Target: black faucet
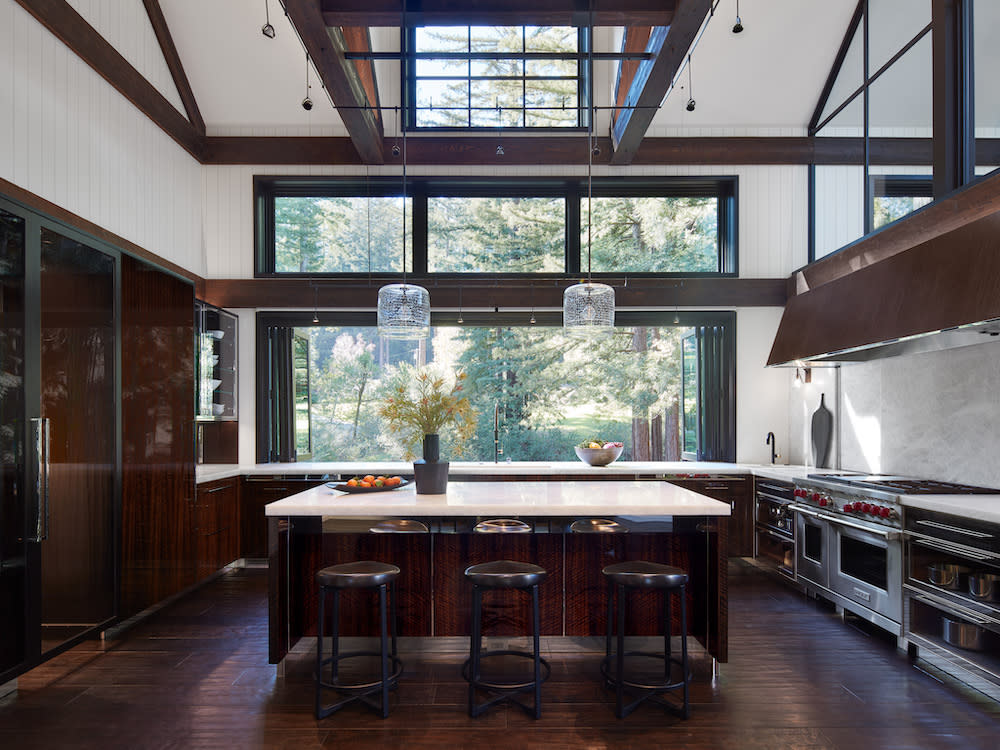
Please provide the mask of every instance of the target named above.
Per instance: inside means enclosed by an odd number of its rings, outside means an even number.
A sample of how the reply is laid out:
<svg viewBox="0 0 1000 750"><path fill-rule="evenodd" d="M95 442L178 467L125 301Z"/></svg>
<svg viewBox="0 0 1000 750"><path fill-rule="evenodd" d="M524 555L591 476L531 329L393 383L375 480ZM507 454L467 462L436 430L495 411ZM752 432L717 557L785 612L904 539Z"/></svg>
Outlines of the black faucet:
<svg viewBox="0 0 1000 750"><path fill-rule="evenodd" d="M768 432L767 434L765 443L771 447L771 464L775 464L778 455L776 452L776 441L775 436L773 432Z"/></svg>

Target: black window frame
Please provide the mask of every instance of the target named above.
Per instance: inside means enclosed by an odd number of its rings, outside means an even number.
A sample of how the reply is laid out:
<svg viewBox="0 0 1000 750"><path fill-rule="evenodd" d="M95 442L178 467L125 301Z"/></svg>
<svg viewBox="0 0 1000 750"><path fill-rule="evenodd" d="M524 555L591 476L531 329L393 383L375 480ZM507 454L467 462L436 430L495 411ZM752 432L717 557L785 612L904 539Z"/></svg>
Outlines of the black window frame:
<svg viewBox="0 0 1000 750"><path fill-rule="evenodd" d="M590 48L590 35L588 27L582 26L577 29L578 53L553 54L551 59L578 59L577 90L577 126L507 126L499 128L495 125L467 126L417 126L416 77L416 61L421 58L441 59L459 53L421 53L416 50L416 29L429 26L409 25L401 29L401 84L405 103L402 127L411 132L487 132L500 130L510 132L575 132L588 130L591 116L592 86L593 77L592 62L586 56ZM475 59L475 53L462 54L458 59ZM522 105L522 121L528 107ZM483 78L469 75L469 81ZM514 55L501 59L518 59ZM471 118L472 105L470 99L469 109ZM522 76L521 81L529 79ZM468 29L474 25L465 25Z"/></svg>
<svg viewBox="0 0 1000 750"><path fill-rule="evenodd" d="M616 327L644 326L673 326L689 330L697 342L698 392L698 451L683 455L685 460L736 462L736 312L730 310L708 311L623 311L616 312ZM259 311L256 315L257 344L256 348L257 462L263 463L296 461L294 429L288 434L294 408L294 394L284 400L280 395L281 386L288 387L290 377L280 372L274 367L269 354L278 342L291 340L293 329L314 326L376 326L376 312L295 310L291 311ZM464 315L464 326L561 326L561 312L543 310L531 312L469 312ZM454 312L432 312L431 325L455 325Z"/></svg>
<svg viewBox="0 0 1000 750"><path fill-rule="evenodd" d="M933 199L933 175L911 175L895 174L891 175L869 174L868 179L868 193L870 199L866 207L868 214L866 221L868 226L872 227L874 231L883 227L874 227L874 209L875 199L879 197L927 197ZM910 216L920 208L905 216Z"/></svg>
<svg viewBox="0 0 1000 750"><path fill-rule="evenodd" d="M524 274L427 272L427 198L432 197L565 197L566 203L565 271L559 273L531 274L541 279L568 279L578 276L586 267L585 256L586 248L581 246L581 205L587 196L587 178L489 178L483 177L449 178L410 177L406 179L405 195L412 200L412 211L408 213L413 237L406 266L410 275L437 278L498 278ZM256 278L306 278L357 279L371 277L371 273L326 272L308 273L275 271L275 199L281 197L382 197L403 195L403 181L398 178L331 178L256 175L254 179L254 237ZM628 178L606 177L592 179L592 197L715 197L718 201L718 270L697 272L626 272L630 278L688 278L735 277L739 276L738 239L738 177L729 175L699 177L684 176ZM595 273L593 278L621 278L623 272ZM400 278L402 273L374 272L380 278Z"/></svg>

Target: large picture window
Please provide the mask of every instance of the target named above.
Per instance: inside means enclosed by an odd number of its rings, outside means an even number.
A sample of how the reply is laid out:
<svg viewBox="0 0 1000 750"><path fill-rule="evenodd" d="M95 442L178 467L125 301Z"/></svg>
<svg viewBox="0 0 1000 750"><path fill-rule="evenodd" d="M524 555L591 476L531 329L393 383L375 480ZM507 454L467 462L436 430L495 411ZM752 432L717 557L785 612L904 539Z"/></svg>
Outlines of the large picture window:
<svg viewBox="0 0 1000 750"><path fill-rule="evenodd" d="M577 128L586 126L586 65L578 54L585 50L587 30L573 27L533 26L428 26L411 28L405 36L405 88L408 106L408 127L419 129L480 129Z"/></svg>
<svg viewBox="0 0 1000 750"><path fill-rule="evenodd" d="M735 459L734 314L694 312L675 314L621 312L616 332L606 338L582 340L565 337L557 313L537 313L534 326L523 315L466 314L462 325L438 315L429 341L380 340L371 315L319 313L320 322L313 325L311 313L259 313L259 380L262 384L258 454L261 462L296 460L296 448L309 444L314 461L400 460L408 449L385 430L377 409L397 383L412 377L414 368L430 367L444 373L465 372L466 393L478 415L478 429L460 460L575 461L574 445L589 439L625 442L624 460ZM308 376L302 376L300 352L308 348ZM308 384L308 397L301 392L301 383ZM291 393L281 386L294 381ZM296 377L284 374L291 367ZM308 339L308 347L295 344Z"/></svg>
<svg viewBox="0 0 1000 750"><path fill-rule="evenodd" d="M417 274L576 274L586 269L588 245L592 272L599 274L736 275L736 178L670 178L652 179L595 179L590 202L585 180L507 179L411 179L407 185L406 228L407 270ZM255 179L256 211L257 275L324 275L401 274L404 234L403 186L400 180L386 179L363 180L259 177ZM588 205L593 208L593 221L588 221Z"/></svg>

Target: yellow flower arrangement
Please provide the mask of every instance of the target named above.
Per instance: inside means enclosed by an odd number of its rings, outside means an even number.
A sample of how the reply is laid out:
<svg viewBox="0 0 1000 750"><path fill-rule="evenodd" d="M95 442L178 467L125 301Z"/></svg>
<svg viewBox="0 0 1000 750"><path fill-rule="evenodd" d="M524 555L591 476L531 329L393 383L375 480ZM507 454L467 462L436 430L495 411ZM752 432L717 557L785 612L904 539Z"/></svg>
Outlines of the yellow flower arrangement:
<svg viewBox="0 0 1000 750"><path fill-rule="evenodd" d="M463 391L463 384L466 378L465 372L457 374L453 385L449 389L444 378L422 369L409 383L395 388L379 409L379 415L384 418L390 431L403 437L412 458L413 448L418 445L425 435L441 434L442 430L448 428L454 453L461 456L465 443L476 431L476 414Z"/></svg>

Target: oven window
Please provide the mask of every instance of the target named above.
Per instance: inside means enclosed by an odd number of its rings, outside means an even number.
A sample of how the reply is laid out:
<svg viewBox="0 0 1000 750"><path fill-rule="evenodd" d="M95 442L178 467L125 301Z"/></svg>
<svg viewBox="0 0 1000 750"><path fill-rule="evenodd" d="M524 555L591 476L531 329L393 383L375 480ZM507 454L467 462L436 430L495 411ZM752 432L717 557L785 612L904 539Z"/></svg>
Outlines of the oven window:
<svg viewBox="0 0 1000 750"><path fill-rule="evenodd" d="M840 540L840 568L842 573L869 584L883 590L887 590L887 552L886 548L841 535Z"/></svg>
<svg viewBox="0 0 1000 750"><path fill-rule="evenodd" d="M807 523L804 525L804 554L806 558L819 562L823 562L823 556L822 552L823 546L822 542L823 532L823 527Z"/></svg>

